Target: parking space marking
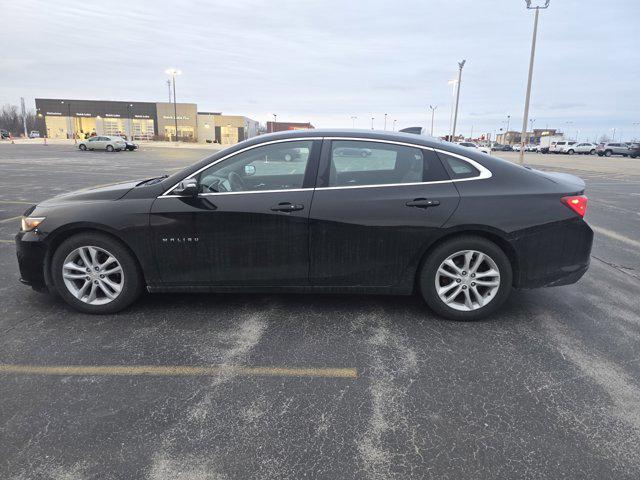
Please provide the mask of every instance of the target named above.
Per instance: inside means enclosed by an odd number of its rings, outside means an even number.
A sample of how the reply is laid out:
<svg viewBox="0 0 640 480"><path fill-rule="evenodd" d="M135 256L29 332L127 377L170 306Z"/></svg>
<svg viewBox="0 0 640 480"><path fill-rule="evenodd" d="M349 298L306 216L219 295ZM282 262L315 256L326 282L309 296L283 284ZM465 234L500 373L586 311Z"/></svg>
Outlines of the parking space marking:
<svg viewBox="0 0 640 480"><path fill-rule="evenodd" d="M15 242L14 240L10 240L0 239L0 243L7 244L14 244Z"/></svg>
<svg viewBox="0 0 640 480"><path fill-rule="evenodd" d="M1 200L0 199L0 204L19 204L32 205L35 203L33 202L17 201Z"/></svg>
<svg viewBox="0 0 640 480"><path fill-rule="evenodd" d="M597 233L611 238L620 242L628 244L637 248L640 248L640 242L627 237L610 230L595 226L591 224L591 228Z"/></svg>
<svg viewBox="0 0 640 480"><path fill-rule="evenodd" d="M5 223L20 219L23 216L19 215L21 216L17 216L4 219L0 220L0 223Z"/></svg>
<svg viewBox="0 0 640 480"><path fill-rule="evenodd" d="M225 366L164 366L142 365L50 365L0 364L0 374L50 375L57 376L214 376L222 374L227 374L239 376L263 376L268 377L343 378L358 379L356 368L302 368L280 367L256 367L231 365Z"/></svg>

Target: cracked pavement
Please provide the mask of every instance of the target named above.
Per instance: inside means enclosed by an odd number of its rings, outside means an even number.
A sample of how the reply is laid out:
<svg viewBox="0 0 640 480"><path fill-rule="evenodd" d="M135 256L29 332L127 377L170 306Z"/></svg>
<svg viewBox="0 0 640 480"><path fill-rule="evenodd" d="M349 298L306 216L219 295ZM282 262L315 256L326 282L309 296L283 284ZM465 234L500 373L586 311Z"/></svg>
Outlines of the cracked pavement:
<svg viewBox="0 0 640 480"><path fill-rule="evenodd" d="M96 317L77 313L61 302L20 285L14 245L0 242L0 364L75 365L191 365L356 368L357 378L238 375L232 368L210 376L24 375L0 372L0 479L257 479L343 478L366 479L413 478L462 479L498 478L637 479L640 473L640 251L633 242L640 241L640 162L581 157L574 165L569 157L530 155L528 164L578 174L586 180L590 202L586 220L605 233L596 235L591 268L578 284L564 287L514 292L504 309L493 318L471 324L437 319L419 298L345 295L147 295L122 314ZM191 163L208 152L153 148L118 154L82 153L65 146L0 146L0 220L18 216L28 205L8 202L36 202L63 191L157 174ZM11 240L18 221L0 223L0 239Z"/></svg>

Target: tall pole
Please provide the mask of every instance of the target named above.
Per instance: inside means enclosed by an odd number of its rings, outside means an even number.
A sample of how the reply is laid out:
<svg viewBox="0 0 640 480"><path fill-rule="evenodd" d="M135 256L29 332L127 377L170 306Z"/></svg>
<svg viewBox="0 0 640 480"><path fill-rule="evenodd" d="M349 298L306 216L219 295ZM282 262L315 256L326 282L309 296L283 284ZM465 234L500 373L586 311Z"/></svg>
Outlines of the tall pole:
<svg viewBox="0 0 640 480"><path fill-rule="evenodd" d="M23 97L21 97L21 112L23 124L23 127L25 138L28 138L27 128L26 119L26 113L25 102Z"/></svg>
<svg viewBox="0 0 640 480"><path fill-rule="evenodd" d="M549 6L550 0L546 0L544 6L531 7L531 0L525 0L527 4L527 9L535 9L534 21L534 25L530 55L528 78L522 129L521 136L521 140L519 158L519 162L522 166L524 163L524 138L526 135L526 131L528 119L529 111L532 77L535 53L539 11L540 8L546 9Z"/></svg>
<svg viewBox="0 0 640 480"><path fill-rule="evenodd" d="M387 123L387 113L385 113L384 116L384 131L386 131Z"/></svg>
<svg viewBox="0 0 640 480"><path fill-rule="evenodd" d="M397 119L394 119L393 122L393 131L395 132L396 127Z"/></svg>
<svg viewBox="0 0 640 480"><path fill-rule="evenodd" d="M274 120L272 126L271 132L272 134L275 130L277 121L277 114L272 114L274 118Z"/></svg>
<svg viewBox="0 0 640 480"><path fill-rule="evenodd" d="M507 115L507 125L504 138L503 139L503 143L506 144L507 142L508 133L510 124L510 115Z"/></svg>
<svg viewBox="0 0 640 480"><path fill-rule="evenodd" d="M459 101L461 82L461 78L462 70L467 60L461 60L463 61L458 63L459 69L456 98L454 118L452 132L452 137L451 142L455 137L455 133L456 129Z"/></svg>
<svg viewBox="0 0 640 480"><path fill-rule="evenodd" d="M169 102L170 104L172 97L171 82L168 78L167 80L168 92L168 96Z"/></svg>
<svg viewBox="0 0 640 480"><path fill-rule="evenodd" d="M450 141L451 139L451 135L453 123L453 112L455 104L454 98L457 87L457 79L452 79L447 83L452 85L452 97L450 115L449 124L448 135Z"/></svg>
<svg viewBox="0 0 640 480"><path fill-rule="evenodd" d="M352 121L352 128L355 128L355 122L358 117L356 116L352 116L350 117Z"/></svg>
<svg viewBox="0 0 640 480"><path fill-rule="evenodd" d="M371 117L371 130L374 130L374 118L376 117Z"/></svg>
<svg viewBox="0 0 640 480"><path fill-rule="evenodd" d="M430 105L429 106L430 110L431 108L431 128L430 133L433 138L434 132L434 120L435 110L437 109L437 105L434 106Z"/></svg>
<svg viewBox="0 0 640 480"><path fill-rule="evenodd" d="M172 76L173 88L173 94L174 112L174 116L175 136L175 140L178 141L178 133L177 112L176 91L175 78L175 74L174 72Z"/></svg>

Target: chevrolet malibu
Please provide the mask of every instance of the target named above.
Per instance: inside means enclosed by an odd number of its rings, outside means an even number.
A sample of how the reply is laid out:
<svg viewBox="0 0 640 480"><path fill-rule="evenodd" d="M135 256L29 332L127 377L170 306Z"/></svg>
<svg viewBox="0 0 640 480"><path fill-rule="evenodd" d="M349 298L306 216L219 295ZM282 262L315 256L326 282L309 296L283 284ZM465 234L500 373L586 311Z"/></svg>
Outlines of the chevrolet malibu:
<svg viewBox="0 0 640 480"><path fill-rule="evenodd" d="M239 143L173 175L97 187L62 195L33 206L25 212L16 242L22 282L37 290L53 292L81 312L101 314L117 312L129 306L143 292L315 292L411 295L418 292L434 312L449 319L475 320L497 311L513 289L565 285L577 282L589 267L593 233L583 219L587 204L584 181L572 175L538 171L445 142L409 134L351 130L308 130L265 135ZM285 155L293 149L300 154L296 162L286 162ZM364 154L339 155L346 151Z"/></svg>

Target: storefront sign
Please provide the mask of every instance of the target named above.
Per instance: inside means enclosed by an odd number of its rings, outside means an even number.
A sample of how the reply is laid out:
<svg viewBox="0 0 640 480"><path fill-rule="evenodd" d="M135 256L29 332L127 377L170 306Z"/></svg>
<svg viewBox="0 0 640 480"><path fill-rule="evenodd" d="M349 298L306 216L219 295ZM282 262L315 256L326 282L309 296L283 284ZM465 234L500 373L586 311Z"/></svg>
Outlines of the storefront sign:
<svg viewBox="0 0 640 480"><path fill-rule="evenodd" d="M47 110L46 115L55 115L60 116L63 114L60 112L50 112L48 111Z"/></svg>
<svg viewBox="0 0 640 480"><path fill-rule="evenodd" d="M119 114L111 114L107 113L106 115L105 113L105 117L112 117L119 118L122 116Z"/></svg>
<svg viewBox="0 0 640 480"><path fill-rule="evenodd" d="M190 120L190 117L186 116L178 116L177 119L180 120ZM174 118L174 116L171 116L163 115L163 119L169 119L173 120Z"/></svg>
<svg viewBox="0 0 640 480"><path fill-rule="evenodd" d="M93 114L87 113L76 112L76 116L83 117L91 117L92 115Z"/></svg>
<svg viewBox="0 0 640 480"><path fill-rule="evenodd" d="M148 115L140 115L134 114L133 117L135 118L148 119L151 117Z"/></svg>

